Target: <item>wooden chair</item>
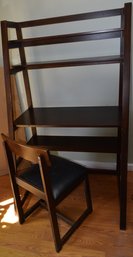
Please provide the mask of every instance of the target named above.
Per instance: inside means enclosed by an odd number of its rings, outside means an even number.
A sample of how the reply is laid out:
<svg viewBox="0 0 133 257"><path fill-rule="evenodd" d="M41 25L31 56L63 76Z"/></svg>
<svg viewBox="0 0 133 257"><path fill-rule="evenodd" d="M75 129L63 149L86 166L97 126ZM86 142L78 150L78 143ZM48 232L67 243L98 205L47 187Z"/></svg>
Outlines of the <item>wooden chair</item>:
<svg viewBox="0 0 133 257"><path fill-rule="evenodd" d="M63 245L75 230L75 229L79 227L82 222L92 211L92 205L88 177L88 169L80 165L73 162L60 157L56 156L50 154L47 149L28 146L17 142L2 134L4 142L9 169L9 173L11 181L12 188L14 196L16 209L18 213L19 218L19 222L22 224L29 215L38 207L43 204L48 211L50 219L56 251L59 252ZM81 182L84 182L85 187L86 205L87 205L86 209L77 220L73 222L59 213L56 208L58 204L72 192ZM70 227L63 237L61 239L57 217L58 215L61 217L71 225ZM31 207L25 212L23 206L29 194L29 192L38 197L38 201ZM16 167L16 161L14 161L14 157L20 157L25 160L29 161L31 165L20 172ZM20 196L20 186L26 190L23 197Z"/></svg>

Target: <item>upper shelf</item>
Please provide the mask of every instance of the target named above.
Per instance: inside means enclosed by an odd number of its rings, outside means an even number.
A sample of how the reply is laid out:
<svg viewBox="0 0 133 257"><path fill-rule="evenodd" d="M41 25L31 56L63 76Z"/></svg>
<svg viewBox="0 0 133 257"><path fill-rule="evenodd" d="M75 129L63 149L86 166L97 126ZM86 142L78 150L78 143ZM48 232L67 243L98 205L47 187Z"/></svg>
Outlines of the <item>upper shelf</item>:
<svg viewBox="0 0 133 257"><path fill-rule="evenodd" d="M15 120L14 125L18 127L79 127L83 128L88 127L119 127L120 118L119 115L119 108L115 106L103 106L99 107L95 106L97 107L57 107L35 108L30 108L25 111L22 115Z"/></svg>
<svg viewBox="0 0 133 257"><path fill-rule="evenodd" d="M122 35L123 29L121 28L118 28L114 29L107 29L98 31L84 32L68 34L59 35L49 36L40 37L32 38L21 39L15 40L9 40L8 43L8 48L11 49L25 47L29 47L45 45L59 44L66 43L78 42L85 41L98 40L114 38L120 38Z"/></svg>
<svg viewBox="0 0 133 257"><path fill-rule="evenodd" d="M26 68L29 70L35 69L52 68L62 67L79 66L91 65L106 64L119 63L123 62L123 56L117 55L113 55L111 56L105 56L82 58L73 59L59 60L48 61L44 62L36 63L28 63L24 65L16 65L11 68L10 71L11 74L14 74L20 71L22 71Z"/></svg>
<svg viewBox="0 0 133 257"><path fill-rule="evenodd" d="M8 28L18 28L18 26L21 28L33 27L38 26L49 25L54 24L65 23L83 20L94 19L106 17L119 16L123 14L123 8L119 8L115 9L103 10L97 11L84 13L74 14L63 16L54 17L46 18L41 19L24 21L20 22L6 21L8 25Z"/></svg>

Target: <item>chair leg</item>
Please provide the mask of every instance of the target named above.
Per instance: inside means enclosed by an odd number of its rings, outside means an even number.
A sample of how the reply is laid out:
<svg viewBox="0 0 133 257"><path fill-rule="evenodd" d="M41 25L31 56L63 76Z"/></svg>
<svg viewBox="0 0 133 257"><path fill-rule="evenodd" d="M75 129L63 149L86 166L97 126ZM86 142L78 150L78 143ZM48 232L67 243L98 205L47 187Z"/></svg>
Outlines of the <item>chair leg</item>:
<svg viewBox="0 0 133 257"><path fill-rule="evenodd" d="M86 203L90 213L93 211L92 202L91 196L90 187L88 176L87 176L84 181L84 189L85 191Z"/></svg>
<svg viewBox="0 0 133 257"><path fill-rule="evenodd" d="M64 244L70 237L73 233L80 225L85 219L92 211L92 204L90 191L88 177L86 177L84 181L85 191L85 195L87 206L87 207L83 213L81 215L71 226L62 238L60 236L59 226L58 223L56 210L56 206L55 206L53 201L51 201L51 200L47 202L48 211L49 213L52 230L54 240L55 244L55 248L57 252L59 252Z"/></svg>
<svg viewBox="0 0 133 257"><path fill-rule="evenodd" d="M58 222L56 213L56 209L54 205L52 207L52 203L51 205L49 201L48 206L48 210L50 218L50 222L51 224L53 237L55 245L56 252L59 252L61 250L62 246L62 244L60 234Z"/></svg>
<svg viewBox="0 0 133 257"><path fill-rule="evenodd" d="M87 207L83 213L81 215L73 224L63 237L61 240L62 240L62 245L68 240L73 233L81 224L85 219L92 211L93 210L92 206L92 202L91 197L89 184L88 175L83 182L84 182L85 191L85 195Z"/></svg>
<svg viewBox="0 0 133 257"><path fill-rule="evenodd" d="M15 208L17 212L19 219L19 223L22 224L24 223L25 219L23 210L22 206L22 202L21 201L19 189L16 183L13 188L13 191L15 203Z"/></svg>
<svg viewBox="0 0 133 257"><path fill-rule="evenodd" d="M26 190L23 197L21 201L22 205L23 206L26 200L30 194L30 192Z"/></svg>
<svg viewBox="0 0 133 257"><path fill-rule="evenodd" d="M40 200L38 201L34 204L28 209L26 209L28 210L24 212L23 210L23 206L27 198L30 194L27 190L26 193L25 193L23 198L21 199L18 185L16 183L13 190L15 203L15 208L17 212L19 219L19 223L22 224L24 223L26 218L37 209L40 205Z"/></svg>

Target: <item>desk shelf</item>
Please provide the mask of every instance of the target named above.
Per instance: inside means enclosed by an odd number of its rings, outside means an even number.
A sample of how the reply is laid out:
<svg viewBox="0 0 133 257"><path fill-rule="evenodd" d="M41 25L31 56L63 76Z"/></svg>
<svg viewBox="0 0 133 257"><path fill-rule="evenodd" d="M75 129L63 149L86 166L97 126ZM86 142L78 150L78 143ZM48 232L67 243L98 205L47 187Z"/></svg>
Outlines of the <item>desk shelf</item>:
<svg viewBox="0 0 133 257"><path fill-rule="evenodd" d="M96 137L80 136L82 137L76 136L41 136L35 135L29 140L28 144L31 145L44 146L51 151L62 151L87 152L91 152L110 153L117 153L118 151L118 141L117 137Z"/></svg>
<svg viewBox="0 0 133 257"><path fill-rule="evenodd" d="M103 106L99 107L63 107L31 108L28 109L23 113L14 121L14 125L17 127L79 127L83 128L90 127L119 127L120 123L120 119L119 108L115 106Z"/></svg>

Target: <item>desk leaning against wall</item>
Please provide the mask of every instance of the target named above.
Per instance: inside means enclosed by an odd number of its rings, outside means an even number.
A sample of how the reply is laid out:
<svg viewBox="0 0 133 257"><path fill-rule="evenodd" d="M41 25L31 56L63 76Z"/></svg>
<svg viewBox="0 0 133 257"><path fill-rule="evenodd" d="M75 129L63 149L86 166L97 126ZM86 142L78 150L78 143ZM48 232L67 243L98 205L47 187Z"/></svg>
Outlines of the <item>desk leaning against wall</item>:
<svg viewBox="0 0 133 257"><path fill-rule="evenodd" d="M119 181L120 211L120 229L126 229L126 209L127 187L127 168L128 146L128 130L129 108L130 65L131 29L131 3L126 3L123 8L99 11L88 13L75 14L66 16L55 17L37 20L19 22L5 21L1 21L2 34L3 56L4 63L5 81L7 100L9 134L13 139L15 136L15 132L20 127L30 127L33 134L27 143L34 145L43 145L50 150L71 151L109 153L114 153L116 156L116 170L101 170L101 172L107 172L116 175ZM29 76L30 74L29 70L50 69L63 67L100 65L119 64L119 84L118 105L112 106L93 106L89 106L57 107L34 107ZM27 48L48 45L74 44L80 42L85 42L112 39L119 38L120 42L120 49L118 55L112 55L93 57L77 58L61 60L46 61L39 63L27 63ZM70 24L74 22L85 21L92 19L98 21L102 18L111 17L120 16L120 27L109 29L81 32L69 33L57 35L43 35L40 37L29 37L24 38L23 34L23 30L29 28L37 28L41 26L51 26L54 24ZM89 128L116 128L117 132L116 136L72 136L38 135L37 127ZM11 75L22 73L27 99L27 109L15 120L13 116L13 104L11 82ZM13 65L12 55L11 53L14 49L18 51L20 63ZM9 38L9 30L15 30L16 38ZM89 170L93 172L94 169Z"/></svg>

